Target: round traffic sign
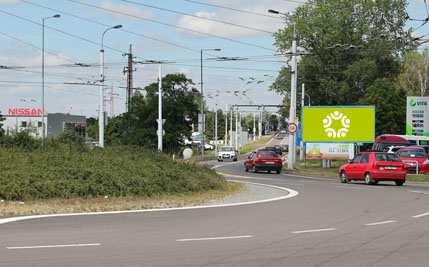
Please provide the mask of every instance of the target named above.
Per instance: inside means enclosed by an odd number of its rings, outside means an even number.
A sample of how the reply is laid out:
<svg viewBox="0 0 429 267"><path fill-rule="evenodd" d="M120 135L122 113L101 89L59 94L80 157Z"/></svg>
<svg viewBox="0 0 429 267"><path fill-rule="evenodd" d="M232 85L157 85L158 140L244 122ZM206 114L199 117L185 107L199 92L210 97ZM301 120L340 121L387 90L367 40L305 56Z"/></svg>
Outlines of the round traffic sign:
<svg viewBox="0 0 429 267"><path fill-rule="evenodd" d="M288 129L289 133L293 133L292 134L296 132L297 130L297 125L294 123L289 123L288 125Z"/></svg>

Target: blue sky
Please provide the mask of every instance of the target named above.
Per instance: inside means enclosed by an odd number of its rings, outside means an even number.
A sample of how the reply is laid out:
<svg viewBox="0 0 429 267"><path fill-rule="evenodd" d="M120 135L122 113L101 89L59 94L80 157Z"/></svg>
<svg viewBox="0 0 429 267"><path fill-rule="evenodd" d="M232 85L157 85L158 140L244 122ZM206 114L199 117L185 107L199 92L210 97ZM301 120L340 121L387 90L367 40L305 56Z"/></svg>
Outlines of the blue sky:
<svg viewBox="0 0 429 267"><path fill-rule="evenodd" d="M215 55L233 57L245 57L251 59L247 61L221 62L205 60L205 87L210 107L217 104L224 108L226 104L246 104L251 102L259 104L277 104L281 102L282 97L267 90L281 66L283 58L273 55L275 50L272 35L266 32L275 32L282 24L282 19L248 14L198 4L183 0L133 0L131 1L247 26L264 30L256 31L171 13L129 3L119 0L95 0L82 2L144 18L237 40L252 45L245 45L184 30L93 8L65 0L0 0L0 65L24 67L16 70L0 70L0 89L3 93L0 99L0 109L4 112L10 107L40 106L40 50L12 38L17 38L40 47L41 43L41 26L6 14L4 12L23 17L40 23L42 17L60 13L62 18L48 20L47 25L68 33L82 37L96 43L100 43L101 34L105 27L68 16L64 12L90 19L109 25L122 24L125 30L184 46L186 49L155 41L118 30L110 32L106 35L105 44L114 50L106 49L106 85L114 89L114 114L123 112L125 105L125 87L125 77L122 72L127 60L121 55L127 51L129 45L133 44L136 60L169 60L177 62L164 67L165 73L183 72L193 79L197 86L199 82L199 48L221 48L222 52L212 52L204 58L209 58ZM67 112L92 116L96 114L98 98L97 93L98 88L89 86L64 85L63 82L95 81L98 77L98 67L78 68L61 65L79 62L95 65L99 62L98 45L67 36L51 29L46 29L46 49L54 53L46 55L48 68L46 72L47 90L47 112ZM298 5L296 1L264 0L198 0L200 1L265 14L267 9L271 8L283 11L293 11ZM136 65L135 86L142 87L157 80L157 67L148 65ZM422 0L410 1L409 12L411 17L424 18L426 14L425 6ZM253 77L262 82L248 85L238 77L246 78ZM247 96L236 96L229 92L238 90L247 92ZM50 10L25 3L26 1L61 11ZM424 26L418 30L423 34L428 32L429 26ZM110 103L106 108L110 112Z"/></svg>

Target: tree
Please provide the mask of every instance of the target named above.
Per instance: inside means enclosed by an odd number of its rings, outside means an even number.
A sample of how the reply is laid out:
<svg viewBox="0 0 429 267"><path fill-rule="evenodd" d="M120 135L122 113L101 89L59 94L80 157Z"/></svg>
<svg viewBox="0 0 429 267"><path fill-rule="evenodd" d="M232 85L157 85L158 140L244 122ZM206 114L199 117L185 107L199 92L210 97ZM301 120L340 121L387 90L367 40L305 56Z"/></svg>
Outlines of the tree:
<svg viewBox="0 0 429 267"><path fill-rule="evenodd" d="M405 133L406 96L405 91L396 88L394 83L387 79L378 79L368 88L367 93L360 103L364 104L375 105L376 111L376 134L399 133Z"/></svg>
<svg viewBox="0 0 429 267"><path fill-rule="evenodd" d="M298 65L298 84L305 83L307 92L311 95L312 105L350 105L358 103L366 96L370 87L379 79L395 79L400 71L401 56L409 49L413 48L413 44L410 31L404 30L407 17L405 0L381 0L377 1L357 0L344 1L340 0L312 0L296 9L291 18L295 23L299 50L303 52ZM292 43L294 26L290 24L275 34L276 44L280 52L287 53ZM271 88L287 97L290 91L290 73L288 69L282 69ZM397 122L396 118L391 118L392 123Z"/></svg>
<svg viewBox="0 0 429 267"><path fill-rule="evenodd" d="M397 79L397 84L407 92L407 95L414 96L424 96L428 94L429 84L429 52L426 48L422 53L415 51L411 51L406 54L401 68L401 72Z"/></svg>
<svg viewBox="0 0 429 267"><path fill-rule="evenodd" d="M164 126L164 147L167 149L177 149L182 143L184 137L190 137L191 133L191 124L196 123L198 116L200 95L194 87L193 81L189 79L183 74L168 74L162 79L163 97L163 118L166 120ZM158 83L152 83L144 88L146 95L138 94L131 99L131 111L110 120L106 132L106 139L108 143L116 143L145 146L151 148L156 148L157 140L158 96Z"/></svg>

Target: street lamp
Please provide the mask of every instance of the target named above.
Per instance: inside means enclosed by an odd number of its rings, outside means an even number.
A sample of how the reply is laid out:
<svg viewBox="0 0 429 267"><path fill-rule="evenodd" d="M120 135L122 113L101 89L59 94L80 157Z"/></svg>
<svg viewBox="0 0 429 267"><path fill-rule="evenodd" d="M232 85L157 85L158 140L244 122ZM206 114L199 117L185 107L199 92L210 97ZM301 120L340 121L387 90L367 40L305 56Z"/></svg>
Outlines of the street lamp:
<svg viewBox="0 0 429 267"><path fill-rule="evenodd" d="M55 15L47 17L43 17L42 20L42 94L41 98L42 106L42 147L44 147L45 141L45 134L46 136L45 127L45 21L52 18L59 18L62 16L59 14L55 14Z"/></svg>
<svg viewBox="0 0 429 267"><path fill-rule="evenodd" d="M290 107L289 120L289 124L295 124L296 110L296 102L297 80L297 55L296 32L296 26L293 21L293 36L291 52L292 56L291 71L291 91L290 100L291 102ZM288 142L289 146L288 155L288 169L293 171L295 160L296 154L296 150L295 133L289 132ZM278 14L283 15L291 21L290 14L283 13L276 10L269 9L268 12L274 14Z"/></svg>
<svg viewBox="0 0 429 267"><path fill-rule="evenodd" d="M200 69L201 79L200 83L201 89L201 111L202 137L202 144L201 155L202 159L204 159L205 139L204 135L205 133L205 125L204 106L204 100L203 81L203 53L206 51L221 51L221 49L217 48L215 49L201 49L200 52L200 63L201 71Z"/></svg>
<svg viewBox="0 0 429 267"><path fill-rule="evenodd" d="M102 35L101 41L100 58L100 79L99 102L99 147L103 148L104 146L104 118L104 83L105 79L104 70L104 37L107 32L111 30L118 29L122 28L122 25L115 25L117 26L110 27L105 30Z"/></svg>

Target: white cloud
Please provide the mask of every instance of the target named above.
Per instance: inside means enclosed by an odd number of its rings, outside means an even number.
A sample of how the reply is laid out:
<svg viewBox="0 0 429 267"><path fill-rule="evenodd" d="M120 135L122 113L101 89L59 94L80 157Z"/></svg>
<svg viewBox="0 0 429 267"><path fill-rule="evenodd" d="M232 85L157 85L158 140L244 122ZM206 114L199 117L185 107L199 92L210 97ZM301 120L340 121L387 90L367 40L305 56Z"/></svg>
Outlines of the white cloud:
<svg viewBox="0 0 429 267"><path fill-rule="evenodd" d="M0 0L0 4L15 4L19 3L19 0Z"/></svg>
<svg viewBox="0 0 429 267"><path fill-rule="evenodd" d="M283 21L280 19L261 16L233 11L222 9L215 9L215 12L200 11L193 14L200 17L224 21L259 29L270 32L274 32L282 26ZM188 16L181 16L178 22L178 26L189 28L193 30L208 33L219 35L226 37L247 37L263 35L267 35L267 33L247 29L212 21L197 18ZM275 7L284 12L292 11L296 6L286 2L280 3L276 0L252 1L216 1L216 4L259 13L268 15L267 10L271 7ZM188 33L190 32L180 30L184 32Z"/></svg>
<svg viewBox="0 0 429 267"><path fill-rule="evenodd" d="M110 1L106 1L101 4L101 7L106 9L113 10L135 16L146 18L152 18L153 16L152 12L148 10L142 10L134 6L121 4L117 4L113 3ZM119 14L115 14L111 13L114 17L121 18L128 18L130 17L126 16Z"/></svg>

